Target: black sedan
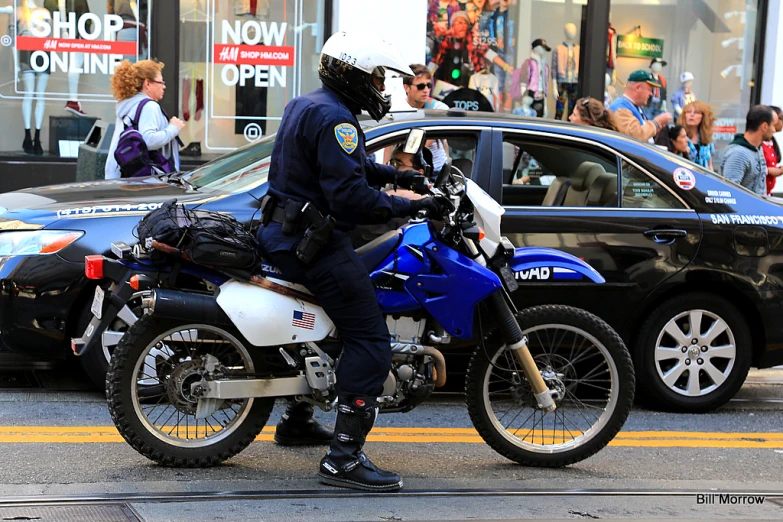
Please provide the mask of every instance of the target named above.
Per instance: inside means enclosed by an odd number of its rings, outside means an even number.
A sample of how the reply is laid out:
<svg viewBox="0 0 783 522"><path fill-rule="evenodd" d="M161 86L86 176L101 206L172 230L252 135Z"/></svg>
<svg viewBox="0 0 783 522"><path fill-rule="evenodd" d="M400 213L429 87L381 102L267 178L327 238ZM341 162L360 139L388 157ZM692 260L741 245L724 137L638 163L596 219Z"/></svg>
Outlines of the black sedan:
<svg viewBox="0 0 783 522"><path fill-rule="evenodd" d="M618 331L634 354L640 395L656 408L684 411L708 411L728 401L741 386L750 367L767 367L783 364L783 325L781 265L783 261L783 207L775 200L757 196L697 166L644 143L611 132L550 121L451 111L395 115L379 123L365 123L368 149L381 162L413 126L427 129L427 139L445 140L454 165L471 177L506 208L503 231L516 246L535 245L561 249L586 260L606 278L608 284L595 286L554 268L515 274L523 284L514 297L520 306L547 303L571 304L601 316ZM205 165L189 174L167 180L147 179L53 186L0 195L0 278L3 350L61 357L67 352L67 339L80 334L88 316L94 289L81 273L84 254L107 253L110 241L133 242L132 228L145 211L172 197L206 209L230 212L250 224L263 195L272 136ZM122 328L105 335L106 350L84 362L92 378L101 383L108 355Z"/></svg>

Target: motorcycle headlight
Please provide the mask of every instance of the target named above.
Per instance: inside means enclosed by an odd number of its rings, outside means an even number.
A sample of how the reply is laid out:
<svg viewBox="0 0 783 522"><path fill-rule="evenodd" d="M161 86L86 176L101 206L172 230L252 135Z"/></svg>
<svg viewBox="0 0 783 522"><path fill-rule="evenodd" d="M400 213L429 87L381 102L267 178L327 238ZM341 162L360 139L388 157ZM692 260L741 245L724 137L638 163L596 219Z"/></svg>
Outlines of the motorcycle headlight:
<svg viewBox="0 0 783 522"><path fill-rule="evenodd" d="M76 231L38 230L34 231L24 231L6 232L0 233L0 256L33 255L46 255L56 253L69 245L84 235L84 232Z"/></svg>

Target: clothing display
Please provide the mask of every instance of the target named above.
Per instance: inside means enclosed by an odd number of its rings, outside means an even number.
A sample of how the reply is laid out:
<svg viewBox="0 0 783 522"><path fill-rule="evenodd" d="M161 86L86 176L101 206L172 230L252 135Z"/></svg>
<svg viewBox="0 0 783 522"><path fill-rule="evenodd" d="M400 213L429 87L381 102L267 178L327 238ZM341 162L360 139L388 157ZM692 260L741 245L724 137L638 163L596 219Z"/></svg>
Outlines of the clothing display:
<svg viewBox="0 0 783 522"><path fill-rule="evenodd" d="M654 80L662 86L660 87L653 87L653 93L647 104L642 109L648 119L652 119L663 112L663 105L667 98L666 79L662 74L657 74L651 73Z"/></svg>
<svg viewBox="0 0 783 522"><path fill-rule="evenodd" d="M196 102L194 117L194 121L200 121L204 107L204 79L199 77L196 81L196 90L195 94Z"/></svg>
<svg viewBox="0 0 783 522"><path fill-rule="evenodd" d="M207 32L207 25L202 21L186 21L181 21L181 27L180 31L181 37L181 43L180 47L181 57L181 62L194 63L203 63L207 61L206 54Z"/></svg>
<svg viewBox="0 0 783 522"><path fill-rule="evenodd" d="M544 117L546 98L540 99L534 99L533 104L532 102L531 108L534 110L537 117ZM529 90L526 92L527 96L533 97L535 93Z"/></svg>
<svg viewBox="0 0 783 522"><path fill-rule="evenodd" d="M558 97L556 101L556 107L555 120L565 119L572 112L577 100L579 99L578 83L558 83Z"/></svg>
<svg viewBox="0 0 783 522"><path fill-rule="evenodd" d="M688 104L696 101L695 95L692 91L691 88L687 88L683 86L676 91L672 97L672 102L674 110L677 116L679 116L683 108Z"/></svg>
<svg viewBox="0 0 783 522"><path fill-rule="evenodd" d="M264 18L268 18L271 9L269 4L269 0L233 0L234 8L234 14L237 16L247 15L254 16L259 16ZM221 2L217 2L218 5Z"/></svg>
<svg viewBox="0 0 783 522"><path fill-rule="evenodd" d="M183 79L182 91L182 95L181 112L183 116L184 121L190 121L190 99L192 87L192 81L190 77L185 76Z"/></svg>
<svg viewBox="0 0 783 522"><path fill-rule="evenodd" d="M518 83L525 86L524 90L534 93L531 97L535 100L541 100L546 98L548 94L548 80L550 76L550 66L546 61L542 61L539 56L533 53L530 58L526 59L518 70L519 74Z"/></svg>
<svg viewBox="0 0 783 522"><path fill-rule="evenodd" d="M537 112L530 106L522 105L512 110L512 114L521 116L534 117L538 116Z"/></svg>
<svg viewBox="0 0 783 522"><path fill-rule="evenodd" d="M564 42L553 51L551 71L553 79L558 83L573 84L578 83L578 78L580 54L580 46Z"/></svg>
<svg viewBox="0 0 783 522"><path fill-rule="evenodd" d="M608 36L607 59L607 71L611 74L613 73L617 63L617 31L613 28L610 22L608 29Z"/></svg>
<svg viewBox="0 0 783 522"><path fill-rule="evenodd" d="M471 76L468 84L468 88L476 90L482 93L489 101L492 106L493 110L497 108L500 97L499 80L497 76L484 70Z"/></svg>

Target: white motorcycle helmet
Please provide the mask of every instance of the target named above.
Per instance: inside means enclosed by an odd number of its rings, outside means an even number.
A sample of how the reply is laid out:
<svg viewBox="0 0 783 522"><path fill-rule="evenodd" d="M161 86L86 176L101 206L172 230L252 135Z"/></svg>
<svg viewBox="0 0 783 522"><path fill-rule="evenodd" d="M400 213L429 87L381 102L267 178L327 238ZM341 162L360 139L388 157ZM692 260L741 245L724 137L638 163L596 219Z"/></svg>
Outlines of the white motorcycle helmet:
<svg viewBox="0 0 783 522"><path fill-rule="evenodd" d="M391 96L377 89L372 80L373 76L384 78L387 69L395 71L405 76L413 76L413 72L397 51L393 47L376 36L365 34L349 34L342 32L333 35L325 42L320 56L319 75L322 82L370 114L377 122L391 109Z"/></svg>

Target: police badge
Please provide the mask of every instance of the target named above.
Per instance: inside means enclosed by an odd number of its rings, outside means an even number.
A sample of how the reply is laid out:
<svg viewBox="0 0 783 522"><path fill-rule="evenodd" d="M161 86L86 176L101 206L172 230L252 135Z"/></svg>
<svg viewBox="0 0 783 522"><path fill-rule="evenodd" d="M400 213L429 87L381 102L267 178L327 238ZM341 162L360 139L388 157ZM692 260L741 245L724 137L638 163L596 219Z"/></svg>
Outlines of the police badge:
<svg viewBox="0 0 783 522"><path fill-rule="evenodd" d="M353 125L346 123L335 126L335 136L341 148L350 155L355 151L358 146L358 134L356 129Z"/></svg>

